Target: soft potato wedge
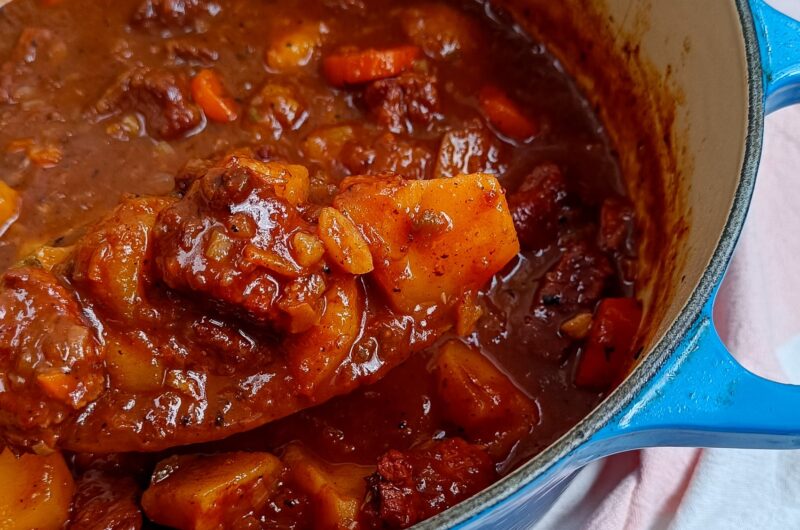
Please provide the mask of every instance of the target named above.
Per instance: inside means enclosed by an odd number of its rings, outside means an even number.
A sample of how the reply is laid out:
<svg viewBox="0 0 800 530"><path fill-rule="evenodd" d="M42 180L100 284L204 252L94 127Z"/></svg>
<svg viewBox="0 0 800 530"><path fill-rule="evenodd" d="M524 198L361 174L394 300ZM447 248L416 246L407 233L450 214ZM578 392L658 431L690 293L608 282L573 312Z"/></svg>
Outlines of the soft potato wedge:
<svg viewBox="0 0 800 530"><path fill-rule="evenodd" d="M55 453L45 456L25 454L18 458L6 449L0 455L0 530L54 530L63 528L69 517L71 500L76 486L61 454Z"/></svg>
<svg viewBox="0 0 800 530"><path fill-rule="evenodd" d="M287 22L287 27L278 33L270 44L265 53L265 60L270 69L277 72L293 72L306 66L314 59L315 55L328 31L328 27L323 22L307 21Z"/></svg>
<svg viewBox="0 0 800 530"><path fill-rule="evenodd" d="M353 277L343 277L334 280L325 295L325 310L318 324L305 333L290 337L287 342L286 347L291 371L298 381L301 393L311 395L318 386L330 379L336 369L342 365L360 331L363 311L363 303L357 280Z"/></svg>
<svg viewBox="0 0 800 530"><path fill-rule="evenodd" d="M4 181L0 181L0 235L2 235L5 231L16 219L19 213L20 203L20 198L18 192L9 186Z"/></svg>
<svg viewBox="0 0 800 530"><path fill-rule="evenodd" d="M436 374L438 394L446 419L464 430L468 438L473 442L485 444L494 460L504 460L515 444L533 429L540 419L537 405L491 362L477 351L460 341L452 339L442 347L435 361L434 369Z"/></svg>
<svg viewBox="0 0 800 530"><path fill-rule="evenodd" d="M335 199L334 205L352 220L362 232L370 247L375 267L374 276L398 310L408 313L441 303L452 303L466 291L479 289L518 253L519 244L502 188L494 175L474 174L452 178L421 181L407 181L400 179L377 179L364 177L346 180L343 185L349 188Z"/></svg>
<svg viewBox="0 0 800 530"><path fill-rule="evenodd" d="M149 488L142 495L142 505L148 517L155 522L182 530L208 530L225 527L253 510L257 510L266 503L278 484L283 468L278 458L268 453L256 453L234 452L206 456L192 455L174 456L161 461L155 469Z"/></svg>
<svg viewBox="0 0 800 530"><path fill-rule="evenodd" d="M351 464L328 464L301 446L296 444L288 446L282 460L288 469L288 480L296 487L311 497L314 507L314 530L353 530L358 528L358 514L366 492L366 478L374 472L374 467Z"/></svg>

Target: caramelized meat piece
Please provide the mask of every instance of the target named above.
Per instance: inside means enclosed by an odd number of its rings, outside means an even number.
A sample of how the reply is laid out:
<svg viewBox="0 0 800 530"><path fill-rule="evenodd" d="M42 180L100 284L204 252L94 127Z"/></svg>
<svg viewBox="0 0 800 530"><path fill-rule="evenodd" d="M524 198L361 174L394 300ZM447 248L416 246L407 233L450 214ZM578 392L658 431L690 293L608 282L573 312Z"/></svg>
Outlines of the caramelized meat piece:
<svg viewBox="0 0 800 530"><path fill-rule="evenodd" d="M509 197L509 204L520 241L525 249L534 250L539 249L553 242L559 220L565 208L566 186L561 170L554 164L544 164L536 168L526 177L518 190Z"/></svg>
<svg viewBox="0 0 800 530"><path fill-rule="evenodd" d="M105 376L103 361L104 352L75 298L52 273L36 268L11 269L3 276L0 291L0 398L0 429L3 443L29 449L55 447L58 441L58 427L97 397L103 389Z"/></svg>
<svg viewBox="0 0 800 530"><path fill-rule="evenodd" d="M101 118L126 111L134 111L143 115L149 132L159 138L168 139L179 137L199 127L203 121L203 113L191 100L188 80L180 72L144 67L137 67L120 76L95 105L95 110Z"/></svg>
<svg viewBox="0 0 800 530"><path fill-rule="evenodd" d="M470 125L464 128L447 132L442 138L434 171L434 178L447 178L462 174L482 173L501 174L505 169L501 144L485 126L479 125Z"/></svg>
<svg viewBox="0 0 800 530"><path fill-rule="evenodd" d="M592 308L602 295L608 280L613 275L613 270L607 257L594 247L584 243L578 243L572 245L565 250L561 258L551 271L547 273L537 296L537 303L546 307L558 307L565 311L573 311L578 308Z"/></svg>
<svg viewBox="0 0 800 530"><path fill-rule="evenodd" d="M70 275L80 295L81 307L53 274L31 268L6 274L0 304L8 332L0 337L9 375L2 388L16 390L0 394L4 440L23 449L42 442L76 451L104 452L153 451L177 445L213 440L256 427L375 381L414 352L430 345L457 320L457 306L466 292L479 289L517 253L518 245L503 193L495 177L476 175L436 181L404 181L398 178L363 177L350 183L332 207L315 208L307 204L308 184L306 168L231 155L195 179L182 199L130 199L86 235L55 273ZM392 308L361 276L373 275L392 301ZM102 336L107 358L103 367L95 334ZM91 317L92 327L83 323L83 312Z"/></svg>
<svg viewBox="0 0 800 530"><path fill-rule="evenodd" d="M391 450L379 459L377 472L370 478L373 508L381 522L388 528L405 528L434 515L477 493L494 481L496 477L494 466L488 454L481 447L469 444L458 438L454 438L422 446L407 452Z"/></svg>
<svg viewBox="0 0 800 530"><path fill-rule="evenodd" d="M424 143L411 140L402 139L390 133L386 133L365 145L353 142L345 145L341 154L344 165L354 175L369 174L395 173L409 179L430 179L433 163L433 155Z"/></svg>
<svg viewBox="0 0 800 530"><path fill-rule="evenodd" d="M142 505L149 518L158 523L183 530L209 530L234 527L240 521L249 519L254 523L252 512L262 507L275 490L283 472L283 466L275 456L267 453L250 453L238 452L206 456L190 455L169 457L158 464L149 487L142 496Z"/></svg>
<svg viewBox="0 0 800 530"><path fill-rule="evenodd" d="M131 476L116 476L94 469L83 474L77 484L77 491L73 500L72 514L70 521L69 530L139 530L142 525L142 516L138 505L140 492L139 487Z"/></svg>
<svg viewBox="0 0 800 530"><path fill-rule="evenodd" d="M375 115L378 122L394 133L412 132L413 125L426 126L437 118L440 108L438 92L436 86L436 79L415 72L406 72L397 77L374 81L365 89L365 101L367 105Z"/></svg>
<svg viewBox="0 0 800 530"><path fill-rule="evenodd" d="M274 324L278 328L299 332L307 329L319 319L325 283L321 273L324 264L320 260L305 267L299 263L304 259L294 242L298 234L313 235L314 230L303 218L297 206L305 201L308 193L308 173L304 167L270 163L261 163L251 159L232 157L193 183L182 200L161 212L155 230L155 260L161 278L170 288L207 297L255 321ZM309 311L311 315L297 315L296 304L304 304L303 311Z"/></svg>
<svg viewBox="0 0 800 530"><path fill-rule="evenodd" d="M571 336L563 331L555 336L550 329L564 326L578 315L591 312L603 294L613 273L609 259L593 245L583 242L572 244L565 249L560 259L546 274L533 301L529 316L526 320L526 335L538 339L530 345L533 353L540 357L555 361L562 359L567 349L574 342Z"/></svg>
<svg viewBox="0 0 800 530"><path fill-rule="evenodd" d="M135 24L148 27L181 29L185 31L197 29L199 24L206 18L217 15L221 9L220 3L210 0L143 0L134 13L132 19Z"/></svg>

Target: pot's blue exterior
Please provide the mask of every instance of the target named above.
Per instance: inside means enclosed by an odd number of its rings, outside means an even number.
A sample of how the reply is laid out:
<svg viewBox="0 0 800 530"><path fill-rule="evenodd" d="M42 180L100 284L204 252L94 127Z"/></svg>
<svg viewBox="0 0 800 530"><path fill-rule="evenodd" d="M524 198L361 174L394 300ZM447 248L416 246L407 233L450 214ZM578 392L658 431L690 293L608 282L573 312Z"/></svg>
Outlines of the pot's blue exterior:
<svg viewBox="0 0 800 530"><path fill-rule="evenodd" d="M712 321L712 308L717 289L715 287L690 331L677 350L631 404L591 438L587 445L607 454L627 449L654 446L689 446L755 448L800 448L800 387L771 382L748 372L731 357L718 337ZM765 109L769 112L800 101L800 23L784 15L760 0L751 0L750 5L761 51Z"/></svg>
<svg viewBox="0 0 800 530"><path fill-rule="evenodd" d="M574 473L592 460L627 450L658 446L720 447L787 449L800 448L800 386L785 385L763 379L747 371L732 358L718 337L712 321L712 307L720 281L741 226L741 219L729 227L727 251L722 251L723 257L710 267L693 302L700 307L684 329L652 376L637 387L634 395L624 398L626 403L593 434L578 431L571 434L578 442L549 463L545 454L544 464L525 477L524 472L506 491L492 492L501 501L483 500L480 511L456 526L461 529L528 529L564 490ZM751 116L751 134L756 135L742 179L753 178L758 164L763 114L800 102L800 23L775 10L763 0L749 0L749 7L741 0L743 27L752 21L760 50L761 72L756 71L755 91L764 101L757 101ZM740 216L744 215L752 188L752 182L740 188L743 196L736 201ZM450 525L452 520L438 518L426 526ZM746 40L753 40L752 31L745 29ZM751 68L759 68L757 58Z"/></svg>

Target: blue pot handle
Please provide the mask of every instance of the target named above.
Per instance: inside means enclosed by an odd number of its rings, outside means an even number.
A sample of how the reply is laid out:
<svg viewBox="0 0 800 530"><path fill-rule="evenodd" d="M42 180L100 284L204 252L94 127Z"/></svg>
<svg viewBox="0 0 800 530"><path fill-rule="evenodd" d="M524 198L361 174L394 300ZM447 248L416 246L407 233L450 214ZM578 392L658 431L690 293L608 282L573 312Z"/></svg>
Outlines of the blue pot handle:
<svg viewBox="0 0 800 530"><path fill-rule="evenodd" d="M753 16L762 56L762 66L766 91L766 109L768 113L792 104L800 103L800 23L773 8L763 0L750 0L751 11Z"/></svg>
<svg viewBox="0 0 800 530"><path fill-rule="evenodd" d="M635 448L666 446L789 449L800 448L800 386L777 383L760 377L744 369L730 354L719 338L712 320L713 296L706 305L689 335L631 406L611 421L594 437L590 446L595 457Z"/></svg>
<svg viewBox="0 0 800 530"><path fill-rule="evenodd" d="M712 321L713 295L704 308L692 331L629 408L610 421L588 444L586 458L590 459L629 449L657 446L764 448L800 448L800 386L780 384L756 376L737 363L720 340ZM773 8L763 0L749 0L761 50L767 113L800 102L800 23Z"/></svg>

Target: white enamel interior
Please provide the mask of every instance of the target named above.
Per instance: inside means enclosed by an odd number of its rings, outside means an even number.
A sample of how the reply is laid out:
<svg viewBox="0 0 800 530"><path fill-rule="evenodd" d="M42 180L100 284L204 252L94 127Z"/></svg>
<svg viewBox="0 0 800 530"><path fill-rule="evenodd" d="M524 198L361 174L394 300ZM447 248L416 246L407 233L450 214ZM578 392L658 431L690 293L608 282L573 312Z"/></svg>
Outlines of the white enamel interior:
<svg viewBox="0 0 800 530"><path fill-rule="evenodd" d="M743 165L748 124L749 93L747 64L740 16L734 1L671 0L667 1L627 0L608 0L606 4L611 25L621 47L631 37L640 45L641 57L664 75L664 82L676 86L679 94L673 138L681 178L671 185L675 194L683 192L687 198L688 237L681 253L680 266L674 277L676 287L656 337L662 334L678 314L702 276L712 256L728 218ZM671 202L674 196L670 190L666 199Z"/></svg>

